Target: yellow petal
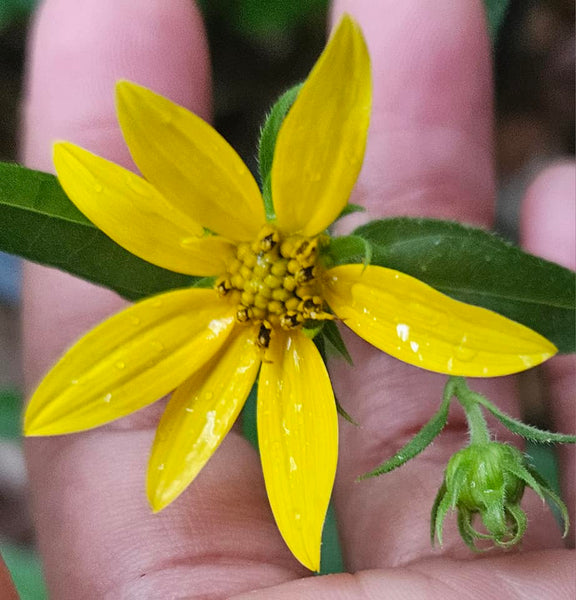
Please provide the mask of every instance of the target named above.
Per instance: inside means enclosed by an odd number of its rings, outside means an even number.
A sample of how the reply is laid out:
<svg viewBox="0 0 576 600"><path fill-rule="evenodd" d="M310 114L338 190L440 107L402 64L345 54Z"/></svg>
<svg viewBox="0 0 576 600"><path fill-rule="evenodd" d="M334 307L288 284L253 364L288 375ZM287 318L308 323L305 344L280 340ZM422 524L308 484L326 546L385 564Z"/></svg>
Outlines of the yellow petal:
<svg viewBox="0 0 576 600"><path fill-rule="evenodd" d="M337 416L334 397L326 368L313 342L300 332L289 334L278 332L271 340L269 351L263 363L259 380L257 424L261 458L268 497L278 527L287 545L298 560L309 569L318 572L320 565L320 550L322 529L334 481L337 459Z"/></svg>
<svg viewBox="0 0 576 600"><path fill-rule="evenodd" d="M257 184L239 156L230 146L210 125L194 114L145 88L123 80L117 84L117 104L118 116L123 133L135 162L145 177L178 208L212 231L234 240L250 240L254 238L265 221L263 204Z"/></svg>
<svg viewBox="0 0 576 600"><path fill-rule="evenodd" d="M489 310L454 300L412 277L387 268L358 265L346 265L333 268L326 273L324 296L338 317L356 333L383 351L405 362L433 371L454 375L477 377L492 377L523 371L550 358L557 350L553 344L532 330Z"/></svg>
<svg viewBox="0 0 576 600"><path fill-rule="evenodd" d="M311 72L281 127L276 144L272 169L272 194L278 225L284 232L299 232L305 235L315 235L329 226L345 207L362 165L368 128L371 103L371 81L369 56L360 28L350 17L345 16Z"/></svg>
<svg viewBox="0 0 576 600"><path fill-rule="evenodd" d="M234 325L233 307L219 300L214 290L186 289L166 293L140 302L105 321L87 334L66 353L42 381L32 398L25 416L25 434L34 436L62 434L93 428L131 413L153 402L174 389L213 356L226 340Z"/></svg>
<svg viewBox="0 0 576 600"><path fill-rule="evenodd" d="M192 481L215 451L234 423L254 383L260 363L261 350L255 343L256 335L252 327L240 327L232 335L223 349L175 391L159 424L149 464L147 482L148 498L155 512L161 510L179 496Z"/></svg>
<svg viewBox="0 0 576 600"><path fill-rule="evenodd" d="M225 271L227 261L233 258L233 245L228 241L215 236L203 237L203 228L167 202L158 191L146 181L125 169L70 143L57 143L54 147L54 162L60 183L72 202L103 232L130 252L151 263L178 272L192 275L207 276L218 275Z"/></svg>

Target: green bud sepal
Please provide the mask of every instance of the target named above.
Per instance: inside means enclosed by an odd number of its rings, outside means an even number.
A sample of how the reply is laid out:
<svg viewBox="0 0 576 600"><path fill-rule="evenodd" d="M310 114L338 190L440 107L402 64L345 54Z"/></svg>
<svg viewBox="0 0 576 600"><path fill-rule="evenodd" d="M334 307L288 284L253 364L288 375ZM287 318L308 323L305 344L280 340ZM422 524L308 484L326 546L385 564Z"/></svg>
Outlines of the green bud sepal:
<svg viewBox="0 0 576 600"><path fill-rule="evenodd" d="M493 546L508 548L518 543L524 535L527 524L526 516L520 505L526 486L530 487L544 500L548 499L556 505L563 519L565 536L569 526L567 510L563 502L526 460L525 456L513 446L496 442L490 442L483 444L472 444L452 456L446 468L443 483L436 497L431 513L431 539L433 544L436 538L441 546L444 520L450 510L457 510L459 531L466 544L474 551L481 551L489 548L478 548L477 540L489 540ZM486 532L480 531L475 527L479 518Z"/></svg>

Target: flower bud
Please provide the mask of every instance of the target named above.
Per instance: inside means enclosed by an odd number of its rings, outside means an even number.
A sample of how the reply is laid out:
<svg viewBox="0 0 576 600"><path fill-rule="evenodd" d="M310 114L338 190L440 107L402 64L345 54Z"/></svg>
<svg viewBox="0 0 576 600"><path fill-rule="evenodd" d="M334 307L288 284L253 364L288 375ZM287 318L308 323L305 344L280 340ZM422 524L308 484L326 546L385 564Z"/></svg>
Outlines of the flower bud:
<svg viewBox="0 0 576 600"><path fill-rule="evenodd" d="M475 550L480 550L475 543L479 540L488 540L500 547L509 547L519 542L526 530L527 520L520 504L526 485L532 488L542 499L547 496L557 504L564 516L563 505L561 501L533 469L526 463L524 455L514 447L502 443L491 442L482 444L473 444L453 455L446 468L444 481L438 493L432 510L431 534L433 542L435 537L442 543L443 522L449 510L457 510L460 534L469 547ZM479 518L485 531L478 531L474 525Z"/></svg>

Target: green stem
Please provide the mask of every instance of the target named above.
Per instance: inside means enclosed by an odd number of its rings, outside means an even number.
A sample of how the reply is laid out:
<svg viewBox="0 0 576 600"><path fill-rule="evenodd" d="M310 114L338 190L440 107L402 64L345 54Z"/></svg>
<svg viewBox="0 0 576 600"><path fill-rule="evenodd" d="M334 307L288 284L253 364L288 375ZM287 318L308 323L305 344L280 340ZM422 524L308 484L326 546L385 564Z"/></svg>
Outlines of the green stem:
<svg viewBox="0 0 576 600"><path fill-rule="evenodd" d="M464 377L450 377L453 393L456 397L465 411L469 429L471 445L483 445L491 442L491 437L489 429L475 394L468 386Z"/></svg>

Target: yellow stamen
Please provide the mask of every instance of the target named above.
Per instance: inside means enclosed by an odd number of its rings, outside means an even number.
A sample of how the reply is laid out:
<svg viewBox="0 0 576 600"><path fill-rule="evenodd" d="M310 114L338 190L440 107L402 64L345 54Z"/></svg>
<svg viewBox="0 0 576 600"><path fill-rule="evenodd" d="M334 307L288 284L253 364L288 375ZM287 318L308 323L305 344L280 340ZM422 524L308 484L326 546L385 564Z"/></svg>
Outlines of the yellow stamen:
<svg viewBox="0 0 576 600"><path fill-rule="evenodd" d="M241 323L254 323L260 326L256 342L263 348L267 348L274 328L287 330L301 327L306 321L332 319L333 315L326 312L324 303L319 294L317 256L322 237L308 238L297 235L282 237L281 233L270 225L265 225L255 241L240 243L226 273L216 281L215 286L220 295L234 294L237 303L236 320Z"/></svg>

